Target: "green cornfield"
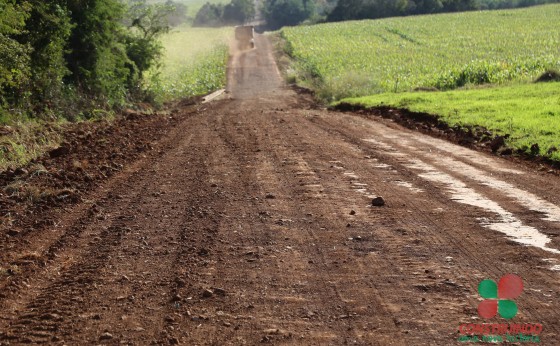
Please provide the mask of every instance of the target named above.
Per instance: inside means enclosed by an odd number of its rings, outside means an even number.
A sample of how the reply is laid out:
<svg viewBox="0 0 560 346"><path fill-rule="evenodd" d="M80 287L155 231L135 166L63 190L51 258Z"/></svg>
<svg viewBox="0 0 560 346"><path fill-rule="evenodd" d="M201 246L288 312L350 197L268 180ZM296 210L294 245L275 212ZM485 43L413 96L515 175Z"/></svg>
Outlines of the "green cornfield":
<svg viewBox="0 0 560 346"><path fill-rule="evenodd" d="M443 90L448 90L482 84L505 84L530 81L548 69L560 69L560 5L546 5L524 9L444 14L323 24L319 25L284 28L280 33L286 41L286 51L295 61L290 73L299 83L314 87L320 96L330 101L385 92L399 92L425 88Z"/></svg>

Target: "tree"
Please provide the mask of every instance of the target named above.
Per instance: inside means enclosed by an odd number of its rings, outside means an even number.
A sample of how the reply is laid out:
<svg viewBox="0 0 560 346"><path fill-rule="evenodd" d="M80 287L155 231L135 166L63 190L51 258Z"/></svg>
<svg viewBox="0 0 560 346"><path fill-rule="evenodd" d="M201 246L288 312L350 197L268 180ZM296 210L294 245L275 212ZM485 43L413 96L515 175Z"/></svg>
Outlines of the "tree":
<svg viewBox="0 0 560 346"><path fill-rule="evenodd" d="M310 0L265 0L263 8L263 13L268 26L273 29L277 29L283 26L291 26L299 24L313 15L314 11L314 3Z"/></svg>
<svg viewBox="0 0 560 346"><path fill-rule="evenodd" d="M193 26L198 27L218 27L223 25L223 18L224 6L219 4L215 4L205 3L202 7L197 13L193 22Z"/></svg>
<svg viewBox="0 0 560 346"><path fill-rule="evenodd" d="M25 31L20 40L32 48L30 56L31 64L31 90L33 101L43 104L47 107L52 107L54 102L60 99L64 86L63 79L70 74L65 58L67 51L67 42L73 29L68 12L62 4L55 1L46 2L41 0L27 0L31 7L30 16L26 22Z"/></svg>
<svg viewBox="0 0 560 346"><path fill-rule="evenodd" d="M125 6L120 0L67 0L72 22L75 26L69 39L69 53L66 60L71 74L68 80L83 91L106 99L111 106L125 102L131 62L126 53L126 47L123 41L125 34L125 29L121 22L125 12Z"/></svg>
<svg viewBox="0 0 560 346"><path fill-rule="evenodd" d="M163 48L158 40L159 36L169 31L169 26L168 21L169 15L175 11L174 5L169 2L164 5L154 4L148 5L145 0L133 0L130 1L125 21L126 25L131 29L125 38L127 57L135 64L130 69L129 85L134 88L138 82L142 80L143 73L151 68L161 56Z"/></svg>
<svg viewBox="0 0 560 346"><path fill-rule="evenodd" d="M223 18L223 22L227 24L245 24L255 16L255 8L253 0L233 0L228 4L224 7Z"/></svg>
<svg viewBox="0 0 560 346"><path fill-rule="evenodd" d="M28 83L30 76L30 56L31 50L29 45L18 42L15 37L24 33L25 22L29 15L30 7L26 4L18 5L12 0L0 0L0 107L7 102L16 102L22 94L24 86Z"/></svg>
<svg viewBox="0 0 560 346"><path fill-rule="evenodd" d="M180 2L175 2L172 0L168 0L165 5L172 9L172 12L168 14L167 19L168 24L173 27L178 26L184 23L188 20L187 12L188 8L184 3Z"/></svg>

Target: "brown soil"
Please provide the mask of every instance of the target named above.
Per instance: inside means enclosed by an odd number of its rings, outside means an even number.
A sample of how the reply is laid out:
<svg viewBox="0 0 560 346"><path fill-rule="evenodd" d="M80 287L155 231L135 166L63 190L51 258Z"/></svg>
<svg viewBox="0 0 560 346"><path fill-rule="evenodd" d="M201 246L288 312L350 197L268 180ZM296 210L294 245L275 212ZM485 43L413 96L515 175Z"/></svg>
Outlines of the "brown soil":
<svg viewBox="0 0 560 346"><path fill-rule="evenodd" d="M486 321L477 316L478 284L484 277L496 280L508 272L522 277L525 291L515 300L520 309L512 323L542 323L541 344L556 345L560 337L560 266L560 178L414 132L392 121L318 109L309 96L283 86L266 37L257 36L257 49L234 55L229 68L229 99L202 105L181 106L172 114L147 117L134 115L113 124L90 124L70 131L64 148L20 171L2 174L0 262L0 346L39 343L58 345L116 344L253 345L262 343L312 345L448 345L457 343L460 323L508 323L499 317ZM526 231L523 240L513 241L513 231ZM371 206L371 200L383 195L383 206Z"/></svg>
<svg viewBox="0 0 560 346"><path fill-rule="evenodd" d="M496 154L521 165L525 165L529 168L535 169L558 175L560 168L560 162L538 154L538 144L534 144L529 151L513 148L507 145L506 140L509 136L508 134L502 135L496 134L484 127L467 125L463 126L450 126L437 115L423 112L414 112L407 109L382 106L369 108L364 106L342 102L331 109L343 112L347 112L367 118L381 118L389 120L410 129L438 138L442 138L474 150ZM532 152L534 147L536 153Z"/></svg>

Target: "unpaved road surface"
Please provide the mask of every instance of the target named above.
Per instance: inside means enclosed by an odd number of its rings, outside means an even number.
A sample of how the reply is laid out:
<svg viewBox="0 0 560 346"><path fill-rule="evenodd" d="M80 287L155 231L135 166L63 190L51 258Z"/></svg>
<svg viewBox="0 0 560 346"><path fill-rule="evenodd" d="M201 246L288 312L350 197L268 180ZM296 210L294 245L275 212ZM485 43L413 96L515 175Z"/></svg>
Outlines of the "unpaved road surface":
<svg viewBox="0 0 560 346"><path fill-rule="evenodd" d="M508 323L499 317L485 321L477 315L479 281L499 278L513 272L523 279L524 291L515 301L520 310L510 323L542 323L541 345L560 345L560 178L546 172L536 172L522 166L401 128L392 122L323 110L282 84L267 39L258 36L256 50L235 55L229 68L231 99L206 104L189 113L155 144L154 150L131 163L77 202L56 212L54 221L39 230L7 237L0 257L4 272L0 277L0 346L39 343L58 345L117 344L253 345L262 343L312 345L456 345L459 325L466 323ZM383 195L385 206L371 207L371 199Z"/></svg>

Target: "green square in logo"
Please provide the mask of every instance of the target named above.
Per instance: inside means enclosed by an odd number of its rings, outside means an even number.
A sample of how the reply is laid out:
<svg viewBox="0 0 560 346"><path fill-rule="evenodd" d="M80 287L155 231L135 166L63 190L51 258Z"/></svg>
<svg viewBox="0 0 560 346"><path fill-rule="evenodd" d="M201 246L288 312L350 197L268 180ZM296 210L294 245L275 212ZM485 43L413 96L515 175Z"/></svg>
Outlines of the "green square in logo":
<svg viewBox="0 0 560 346"><path fill-rule="evenodd" d="M489 299L497 299L498 297L498 287L495 281L488 279L481 281L478 288L479 293L482 298Z"/></svg>
<svg viewBox="0 0 560 346"><path fill-rule="evenodd" d="M515 302L510 300L499 300L498 303L498 312L501 317L505 319L510 319L514 317L517 313L518 312L518 308Z"/></svg>

